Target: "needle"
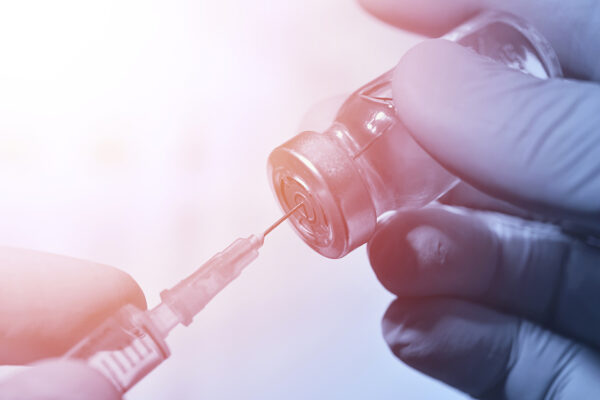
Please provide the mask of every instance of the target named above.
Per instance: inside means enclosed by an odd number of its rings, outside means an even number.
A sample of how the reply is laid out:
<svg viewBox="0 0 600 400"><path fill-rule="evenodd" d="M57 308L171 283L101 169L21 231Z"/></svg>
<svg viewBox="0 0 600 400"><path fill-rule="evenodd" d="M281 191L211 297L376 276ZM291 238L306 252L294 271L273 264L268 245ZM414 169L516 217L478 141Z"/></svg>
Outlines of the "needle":
<svg viewBox="0 0 600 400"><path fill-rule="evenodd" d="M283 216L272 225L268 228L265 231L262 236L264 238L283 222L286 220L304 204L303 200L290 210Z"/></svg>

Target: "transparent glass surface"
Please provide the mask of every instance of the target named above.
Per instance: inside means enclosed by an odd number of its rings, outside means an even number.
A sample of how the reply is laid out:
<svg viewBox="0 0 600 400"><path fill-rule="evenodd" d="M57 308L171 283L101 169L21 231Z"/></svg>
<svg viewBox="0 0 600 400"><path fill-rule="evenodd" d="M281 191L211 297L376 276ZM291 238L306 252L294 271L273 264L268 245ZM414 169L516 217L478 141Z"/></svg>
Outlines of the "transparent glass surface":
<svg viewBox="0 0 600 400"><path fill-rule="evenodd" d="M392 75L391 70L362 87L351 95L342 106L330 128L321 134L305 131L278 148L271 154L269 165L274 190L284 210L288 210L300 202L304 203L303 209L292 217L296 230L303 240L321 254L333 258L340 258L369 240L375 230L377 219L387 211L422 207L441 197L460 181L444 169L419 146L398 117L392 99L391 83ZM543 79L562 75L561 68L555 53L546 40L528 23L513 15L497 12L486 12L469 21L444 37L459 43L481 54L507 66Z"/></svg>

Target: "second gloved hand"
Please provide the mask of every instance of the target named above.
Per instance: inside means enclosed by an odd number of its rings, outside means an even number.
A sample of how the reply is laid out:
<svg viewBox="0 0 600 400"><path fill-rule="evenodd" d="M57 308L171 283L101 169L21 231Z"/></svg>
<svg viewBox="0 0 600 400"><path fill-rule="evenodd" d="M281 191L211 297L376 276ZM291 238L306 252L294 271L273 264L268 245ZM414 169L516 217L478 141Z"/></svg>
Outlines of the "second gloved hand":
<svg viewBox="0 0 600 400"><path fill-rule="evenodd" d="M600 45L596 37L600 29L600 13L585 0L568 2L532 0L520 1L416 1L362 0L366 8L401 27L433 34L442 33L487 6L509 11L532 21L552 42L568 75L581 80L542 81L503 67L453 43L440 40L427 41L409 52L399 64L394 81L394 101L400 117L419 144L444 166L466 182L445 198L446 204L464 207L435 206L422 210L398 213L386 220L368 246L371 262L381 282L398 297L383 318L384 335L394 353L406 363L475 397L513 399L583 399L600 397L600 304L600 250L586 243L588 233L600 233L600 84ZM527 217L554 221L581 237L567 236L556 226L490 212L489 208Z"/></svg>

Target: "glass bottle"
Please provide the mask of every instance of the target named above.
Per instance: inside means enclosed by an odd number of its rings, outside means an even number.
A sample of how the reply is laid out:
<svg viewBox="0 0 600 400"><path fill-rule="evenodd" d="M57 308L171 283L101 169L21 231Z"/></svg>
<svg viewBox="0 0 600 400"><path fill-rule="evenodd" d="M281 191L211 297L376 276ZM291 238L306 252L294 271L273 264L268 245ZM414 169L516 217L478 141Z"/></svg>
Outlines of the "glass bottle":
<svg viewBox="0 0 600 400"><path fill-rule="evenodd" d="M272 188L283 210L287 212L299 203L304 203L290 220L295 229L305 242L322 255L331 258L340 258L368 241L374 233L378 218L387 211L422 207L441 197L458 183L458 179L449 173L425 152L413 139L396 114L391 93L392 70L362 87L350 96L340 109L333 124L323 133L303 132L275 149L269 157L268 167ZM502 12L491 11L482 13L449 33L443 38L459 43L507 66L543 79L563 76L560 64L554 50L539 32L521 18Z"/></svg>

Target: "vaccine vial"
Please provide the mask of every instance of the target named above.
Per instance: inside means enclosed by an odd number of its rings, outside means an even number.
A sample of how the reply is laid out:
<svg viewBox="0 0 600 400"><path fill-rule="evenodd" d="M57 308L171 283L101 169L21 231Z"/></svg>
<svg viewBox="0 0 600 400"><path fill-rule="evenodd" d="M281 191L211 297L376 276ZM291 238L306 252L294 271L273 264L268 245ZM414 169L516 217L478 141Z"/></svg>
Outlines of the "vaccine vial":
<svg viewBox="0 0 600 400"><path fill-rule="evenodd" d="M418 146L397 116L392 100L391 86L392 74L391 70L362 87L350 96L340 109L332 125L323 133L303 132L275 149L269 157L268 170L273 191L285 213L302 202L299 209L290 219L294 228L304 241L320 254L330 258L340 258L368 241L374 233L378 218L387 211L422 207L441 197L458 183L458 179L448 172ZM554 50L539 32L521 18L502 12L485 12L450 32L443 38L456 42L509 67L542 79L563 76L560 64Z"/></svg>

